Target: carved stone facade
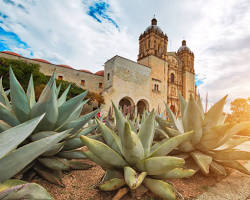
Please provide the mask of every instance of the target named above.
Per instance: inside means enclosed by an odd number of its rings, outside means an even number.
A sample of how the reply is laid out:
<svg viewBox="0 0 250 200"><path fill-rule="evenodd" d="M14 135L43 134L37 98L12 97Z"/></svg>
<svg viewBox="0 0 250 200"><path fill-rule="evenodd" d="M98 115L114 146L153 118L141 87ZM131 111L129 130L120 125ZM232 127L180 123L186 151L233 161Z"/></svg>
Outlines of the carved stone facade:
<svg viewBox="0 0 250 200"><path fill-rule="evenodd" d="M164 102L167 103L176 114L180 113L179 104L178 93L181 93L187 100L191 94L196 96L195 76L194 67L194 54L186 45L186 41L182 40L182 45L177 52L167 52L168 42L168 37L160 28L157 24L157 20L153 18L151 24L139 37L139 52L137 62L119 56L115 56L107 61L103 70L99 71L94 74L86 70L77 70L65 65L56 65L40 59L31 59L23 57L18 54L11 52L0 52L0 57L25 60L25 61L40 64L40 71L47 75L51 75L56 69L56 78L65 80L76 83L79 86L94 92L101 93L104 97L105 104L102 111L106 114L111 106L111 100L117 105L119 104L125 111L135 111L140 114L144 109L150 110L154 108L156 111L163 112L165 108Z"/></svg>

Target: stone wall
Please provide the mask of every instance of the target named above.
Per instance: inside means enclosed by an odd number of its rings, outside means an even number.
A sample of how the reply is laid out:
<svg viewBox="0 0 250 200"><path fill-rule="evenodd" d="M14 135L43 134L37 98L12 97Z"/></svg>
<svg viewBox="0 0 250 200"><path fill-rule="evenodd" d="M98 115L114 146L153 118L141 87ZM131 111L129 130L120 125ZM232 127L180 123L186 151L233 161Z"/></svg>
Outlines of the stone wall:
<svg viewBox="0 0 250 200"><path fill-rule="evenodd" d="M54 71L56 72L56 78L58 79L60 75L62 79L66 81L72 82L79 86L92 92L101 93L103 90L104 81L104 77L102 76L96 75L91 73L85 72L71 68L69 68L53 64L51 64L34 60L27 58L8 54L0 52L0 57L5 57L3 58L22 60L30 63L39 64L40 66L40 72L44 73L46 75L51 76ZM81 85L81 80L84 80L85 84ZM102 87L100 88L98 83L102 83Z"/></svg>
<svg viewBox="0 0 250 200"><path fill-rule="evenodd" d="M107 113L111 105L111 99L115 105L118 105L121 99L125 97L131 101L133 105L137 105L138 101L142 100L146 101L150 110L152 109L150 92L151 86L150 87L151 81L151 68L144 66L132 61L125 58L118 56L116 56L111 59L105 63L105 71L112 71L111 76L112 82L112 86L104 90L103 94L105 102L105 106L104 107L103 112Z"/></svg>

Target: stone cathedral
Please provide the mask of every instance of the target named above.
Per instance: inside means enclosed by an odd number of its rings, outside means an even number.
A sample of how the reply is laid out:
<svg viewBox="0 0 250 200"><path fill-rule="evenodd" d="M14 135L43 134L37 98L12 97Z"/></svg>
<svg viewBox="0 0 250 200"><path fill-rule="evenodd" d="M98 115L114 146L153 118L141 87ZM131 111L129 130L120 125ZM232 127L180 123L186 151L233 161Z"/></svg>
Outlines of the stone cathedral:
<svg viewBox="0 0 250 200"><path fill-rule="evenodd" d="M25 60L29 62L40 64L40 71L46 75L50 75L56 70L56 78L76 83L79 86L90 91L99 93L104 96L105 104L102 111L105 115L111 106L111 100L116 104L124 108L141 114L144 109L149 110L155 109L158 113L165 111L165 107L164 102L168 104L174 113L178 115L180 111L179 104L178 93L182 94L186 100L189 98L190 94L196 96L195 76L194 65L194 54L188 47L184 39L180 48L175 52L168 52L168 37L157 24L157 20L153 17L151 23L139 37L139 50L137 62L128 59L117 55L105 62L104 69L95 73L82 69L75 69L67 65L59 64L54 64L42 59L34 59L26 58L14 52L4 51L0 52L0 57Z"/></svg>

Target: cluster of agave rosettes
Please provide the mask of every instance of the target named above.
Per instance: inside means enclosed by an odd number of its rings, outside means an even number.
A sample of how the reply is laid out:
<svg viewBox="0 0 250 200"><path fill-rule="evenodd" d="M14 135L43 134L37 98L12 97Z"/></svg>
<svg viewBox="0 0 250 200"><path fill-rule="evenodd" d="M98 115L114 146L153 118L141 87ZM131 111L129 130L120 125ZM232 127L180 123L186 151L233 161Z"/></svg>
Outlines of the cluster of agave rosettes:
<svg viewBox="0 0 250 200"><path fill-rule="evenodd" d="M92 112L86 115L80 116L83 106L88 101L83 99L87 95L87 91L67 101L66 98L70 85L58 99L60 87L56 87L55 77L54 73L46 86L42 92L36 103L35 94L32 76L31 76L26 94L21 86L10 67L10 100L4 91L1 79L0 86L0 176L0 182L6 181L20 172L25 175L34 175L34 171L49 181L63 186L60 180L62 171L73 169L87 169L92 166L75 159L82 159L86 157L77 149L83 146L80 139L80 135L85 135L92 132L96 127L96 125L90 126L84 129L81 128L97 114L98 110Z"/></svg>
<svg viewBox="0 0 250 200"><path fill-rule="evenodd" d="M185 159L167 155L180 144L188 139L193 133L193 131L168 139L163 140L160 142L152 145L155 131L155 114L153 110L145 119L141 125L138 132L134 129L131 128L131 126L120 111L113 105L115 115L116 127L118 134L98 120L100 130L104 139L105 143L89 138L85 136L81 136L82 143L89 148L84 153L88 158L96 163L106 170L106 174L103 181L104 181L99 187L101 190L108 191L116 190L125 185L127 185L131 190L135 190L142 184L154 193L164 199L175 199L175 193L172 185L162 180L162 179L173 178L179 178L190 177L196 172L191 169L185 169Z"/></svg>
<svg viewBox="0 0 250 200"><path fill-rule="evenodd" d="M197 168L201 170L204 175L208 175L211 168L211 171L219 175L227 175L225 167L233 168L245 174L250 174L247 168L238 161L241 160L250 160L250 152L240 150L236 148L239 145L250 140L250 137L246 136L237 135L237 133L250 127L250 122L243 122L235 124L224 123L225 119L225 114L223 113L223 109L227 96L226 96L216 103L205 113L199 95L196 101L191 95L189 102L186 102L183 97L179 94L181 113L181 118L177 118L166 104L167 110L171 123L159 118L156 119L163 131L167 133L171 137L181 135L187 131L193 130L194 132L189 141L186 141L179 146L178 149L180 153L175 155L185 158L188 162L195 163Z"/></svg>

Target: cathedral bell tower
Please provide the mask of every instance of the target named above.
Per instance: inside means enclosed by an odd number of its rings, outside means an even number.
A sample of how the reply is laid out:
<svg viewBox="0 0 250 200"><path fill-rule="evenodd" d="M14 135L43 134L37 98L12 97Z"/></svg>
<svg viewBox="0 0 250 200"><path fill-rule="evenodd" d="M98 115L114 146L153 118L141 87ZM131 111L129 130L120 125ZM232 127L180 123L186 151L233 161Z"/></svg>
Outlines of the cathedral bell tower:
<svg viewBox="0 0 250 200"><path fill-rule="evenodd" d="M191 94L195 97L196 97L195 77L194 64L194 55L192 51L187 47L186 42L184 39L182 42L182 46L178 49L177 54L177 55L180 59L182 64L183 78L183 95L186 100L188 100L188 99Z"/></svg>
<svg viewBox="0 0 250 200"><path fill-rule="evenodd" d="M167 49L168 39L167 35L163 33L163 32L158 25L157 27L157 22L156 18L154 18L151 20L151 24L148 28L147 26L146 30L140 35L139 40L139 48L138 61L142 59L151 55L153 55L164 60L168 59L167 58Z"/></svg>

